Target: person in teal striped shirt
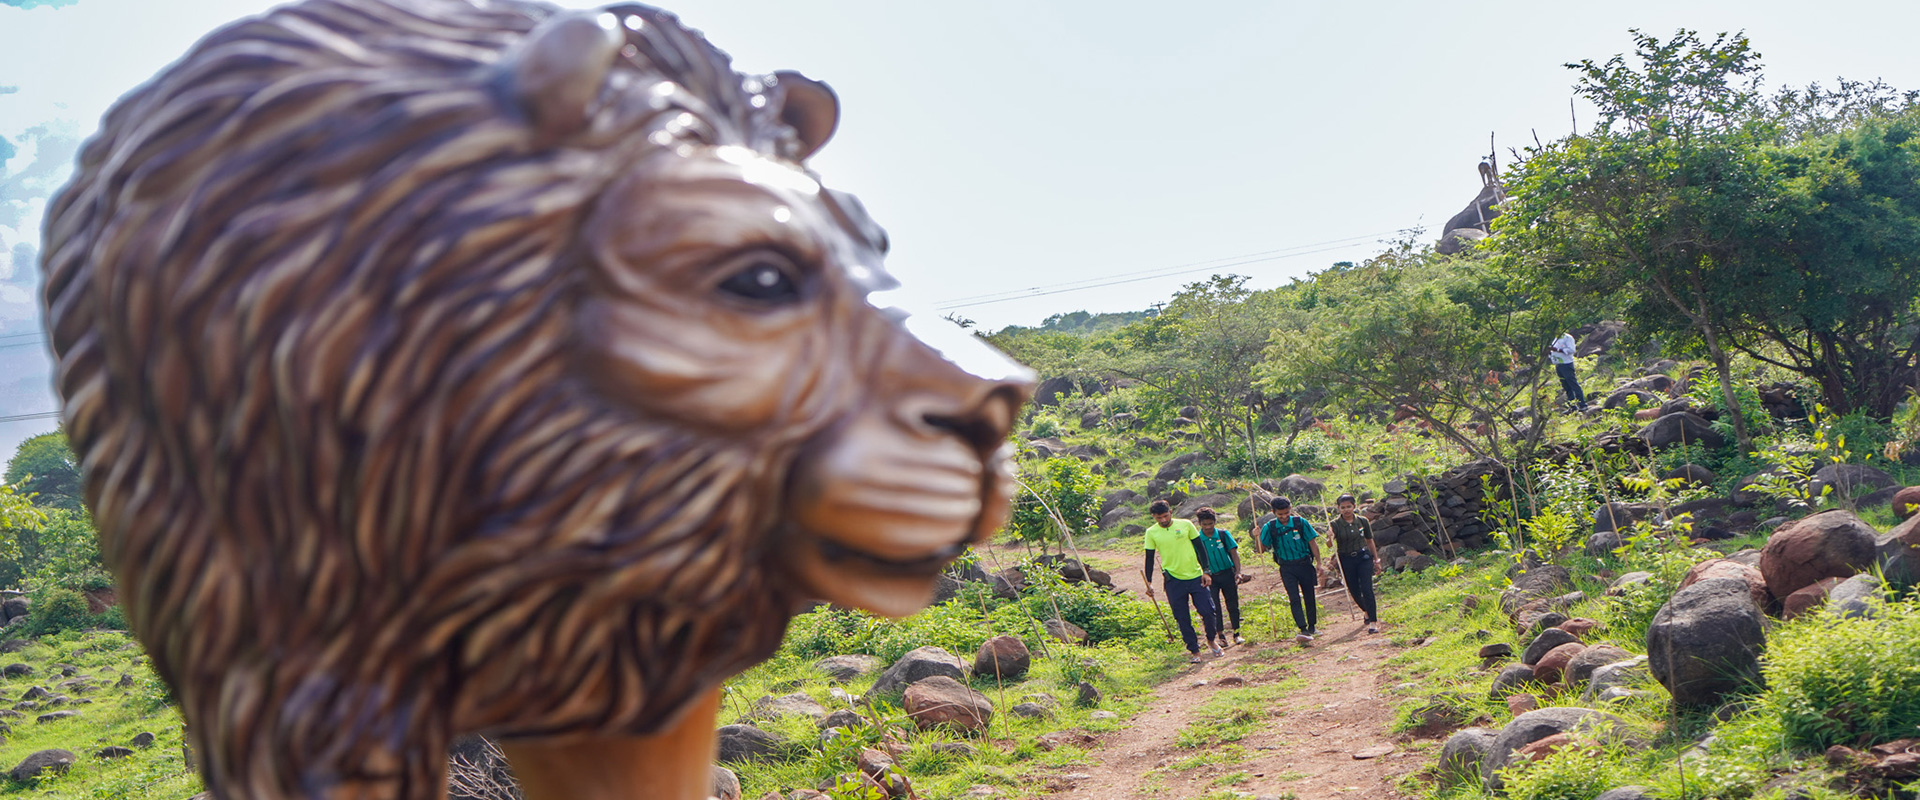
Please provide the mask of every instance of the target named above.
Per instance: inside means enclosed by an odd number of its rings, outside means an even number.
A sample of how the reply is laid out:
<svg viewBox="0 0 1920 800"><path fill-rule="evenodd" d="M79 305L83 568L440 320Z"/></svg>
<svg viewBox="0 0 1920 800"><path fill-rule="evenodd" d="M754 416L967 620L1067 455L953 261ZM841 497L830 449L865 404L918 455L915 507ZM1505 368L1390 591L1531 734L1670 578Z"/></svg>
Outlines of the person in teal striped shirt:
<svg viewBox="0 0 1920 800"><path fill-rule="evenodd" d="M1271 500L1271 507L1276 518L1263 525L1256 548L1258 553L1272 550L1289 598L1292 614L1300 633L1296 638L1302 644L1311 642L1317 633L1317 606L1315 593L1319 580L1320 553L1317 532L1305 518L1292 515L1290 501L1282 496Z"/></svg>
<svg viewBox="0 0 1920 800"><path fill-rule="evenodd" d="M1238 587L1242 569L1237 543L1231 533L1225 529L1216 527L1217 512L1209 507L1202 507L1195 515L1206 557L1206 568L1210 576L1212 597L1219 643L1222 648L1237 644L1244 644L1244 640L1238 633L1241 623L1241 614L1238 598Z"/></svg>

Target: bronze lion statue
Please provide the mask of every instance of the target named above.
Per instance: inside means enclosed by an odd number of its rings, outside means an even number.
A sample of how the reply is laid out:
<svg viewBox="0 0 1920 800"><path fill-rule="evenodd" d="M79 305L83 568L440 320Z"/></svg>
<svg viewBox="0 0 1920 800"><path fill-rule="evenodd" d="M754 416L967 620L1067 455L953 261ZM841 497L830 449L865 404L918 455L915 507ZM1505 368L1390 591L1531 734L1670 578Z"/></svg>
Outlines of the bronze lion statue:
<svg viewBox="0 0 1920 800"><path fill-rule="evenodd" d="M130 625L175 693L213 798L441 798L450 740L471 731L500 736L529 797L706 797L720 682L775 650L792 613L813 598L900 615L926 604L939 568L1000 525L1011 493L1005 437L1031 386L1030 374L943 322L909 317L880 303L886 237L851 196L824 188L803 163L835 130L838 102L827 87L792 73L752 77L666 12L631 4L578 13L523 0L306 0L218 30L110 111L47 216L44 296L66 426Z"/></svg>

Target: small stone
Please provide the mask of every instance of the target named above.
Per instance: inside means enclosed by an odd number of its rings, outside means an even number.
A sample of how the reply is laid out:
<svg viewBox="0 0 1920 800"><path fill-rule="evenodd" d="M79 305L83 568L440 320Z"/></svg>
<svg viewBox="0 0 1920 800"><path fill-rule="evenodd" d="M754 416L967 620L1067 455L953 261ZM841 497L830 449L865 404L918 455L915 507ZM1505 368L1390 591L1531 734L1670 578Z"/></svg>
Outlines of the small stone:
<svg viewBox="0 0 1920 800"><path fill-rule="evenodd" d="M1505 643L1492 643L1483 646L1479 649L1477 657L1485 659L1510 658L1513 654L1512 645Z"/></svg>
<svg viewBox="0 0 1920 800"><path fill-rule="evenodd" d="M1352 753L1352 758L1356 760L1365 760L1384 756L1394 752L1395 748L1393 745L1379 745L1365 748Z"/></svg>
<svg viewBox="0 0 1920 800"><path fill-rule="evenodd" d="M1117 713L1105 710L1097 710L1089 713L1089 719L1098 721L1115 720L1120 718Z"/></svg>
<svg viewBox="0 0 1920 800"><path fill-rule="evenodd" d="M1015 705L1010 709L1010 713L1015 716L1027 719L1044 719L1051 718L1054 714L1046 707L1032 702L1026 702Z"/></svg>
<svg viewBox="0 0 1920 800"><path fill-rule="evenodd" d="M1099 690L1092 684L1086 681L1081 681L1076 685L1077 693L1076 699L1078 704L1083 707L1097 706L1102 701L1102 696Z"/></svg>
<svg viewBox="0 0 1920 800"><path fill-rule="evenodd" d="M36 723L45 723L79 716L79 712L70 710L57 711L39 715L36 719Z"/></svg>
<svg viewBox="0 0 1920 800"><path fill-rule="evenodd" d="M1072 746L1082 748L1089 748L1097 744L1097 738L1084 730L1070 729L1048 733L1035 738L1035 745L1044 751L1051 751L1063 746Z"/></svg>
<svg viewBox="0 0 1920 800"><path fill-rule="evenodd" d="M134 736L130 743L133 747L144 748L152 746L155 741L155 735L150 732L142 732Z"/></svg>
<svg viewBox="0 0 1920 800"><path fill-rule="evenodd" d="M1522 693L1512 695L1507 698L1507 705L1511 716L1516 716L1539 708L1538 698L1531 694Z"/></svg>
<svg viewBox="0 0 1920 800"><path fill-rule="evenodd" d="M95 752L95 757L105 759L114 759L127 757L133 755L134 750L123 746L110 746Z"/></svg>

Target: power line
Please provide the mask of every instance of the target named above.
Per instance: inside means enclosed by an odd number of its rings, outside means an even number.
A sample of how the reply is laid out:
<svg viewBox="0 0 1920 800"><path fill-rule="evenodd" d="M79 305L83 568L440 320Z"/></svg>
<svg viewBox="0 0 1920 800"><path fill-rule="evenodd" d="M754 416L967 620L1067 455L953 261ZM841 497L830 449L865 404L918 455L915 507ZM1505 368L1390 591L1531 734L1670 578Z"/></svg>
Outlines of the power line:
<svg viewBox="0 0 1920 800"><path fill-rule="evenodd" d="M1175 272L1170 272L1045 291L1033 291L1023 294L973 302L953 303L934 306L942 311L1000 303L1009 301L1067 293L1102 287L1132 283L1196 272L1228 268L1348 249L1353 245L1349 244L1260 258L1253 258L1235 262L1218 264Z"/></svg>
<svg viewBox="0 0 1920 800"><path fill-rule="evenodd" d="M57 416L61 416L59 411L43 411L36 414L13 414L13 416L0 416L0 422L21 422L21 420L51 420Z"/></svg>
<svg viewBox="0 0 1920 800"><path fill-rule="evenodd" d="M1261 257L1310 254L1303 252L1292 252L1333 245L1346 245L1391 234L1398 231L1384 231L1373 233L1180 264L1127 273L1122 273L1080 280L952 298L941 301L940 308L961 307L957 304L979 304L974 301L995 301L1005 298L1039 296L1086 284L1085 289L1109 285L1115 280L1143 276L1143 279L1181 274L1229 265L1220 262L1252 263L1262 260L1273 260Z"/></svg>

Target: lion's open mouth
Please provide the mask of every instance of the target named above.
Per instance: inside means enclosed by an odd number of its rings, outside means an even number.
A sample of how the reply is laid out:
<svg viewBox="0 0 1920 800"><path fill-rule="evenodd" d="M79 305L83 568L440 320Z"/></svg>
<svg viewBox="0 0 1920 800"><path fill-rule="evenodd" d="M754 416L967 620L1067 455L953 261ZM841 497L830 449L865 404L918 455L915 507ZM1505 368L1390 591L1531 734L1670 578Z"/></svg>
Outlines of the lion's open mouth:
<svg viewBox="0 0 1920 800"><path fill-rule="evenodd" d="M889 558L816 535L815 542L822 556L830 563L854 562L890 573L931 577L939 572L949 563L964 553L969 543L965 541L955 543L923 557L909 559Z"/></svg>

